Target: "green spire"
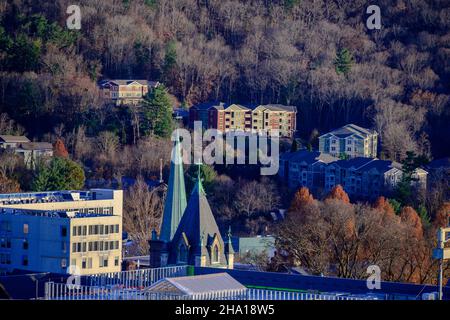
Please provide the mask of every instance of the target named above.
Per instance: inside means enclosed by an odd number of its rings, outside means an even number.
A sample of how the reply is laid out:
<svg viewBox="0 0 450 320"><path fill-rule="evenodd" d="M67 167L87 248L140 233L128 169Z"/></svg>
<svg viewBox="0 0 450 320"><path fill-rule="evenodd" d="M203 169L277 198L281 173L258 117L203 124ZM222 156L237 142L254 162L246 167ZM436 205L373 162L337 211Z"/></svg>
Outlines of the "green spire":
<svg viewBox="0 0 450 320"><path fill-rule="evenodd" d="M203 187L202 183L201 174L201 163L197 163L198 168L197 175L197 181L195 186L192 192L193 193L197 192L199 193L206 194Z"/></svg>
<svg viewBox="0 0 450 320"><path fill-rule="evenodd" d="M183 163L181 155L181 149L178 132L177 130L173 148L172 149L170 174L162 222L160 235L160 239L167 242L171 241L177 229L187 204L184 177Z"/></svg>

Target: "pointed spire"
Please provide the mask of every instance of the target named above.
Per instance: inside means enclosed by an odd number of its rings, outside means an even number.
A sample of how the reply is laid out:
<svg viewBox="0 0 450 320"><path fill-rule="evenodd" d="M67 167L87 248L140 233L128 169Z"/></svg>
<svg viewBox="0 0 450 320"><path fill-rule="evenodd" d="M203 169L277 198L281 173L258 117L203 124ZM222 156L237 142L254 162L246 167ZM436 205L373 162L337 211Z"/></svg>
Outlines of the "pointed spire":
<svg viewBox="0 0 450 320"><path fill-rule="evenodd" d="M226 243L226 247L225 250L226 254L233 254L234 252L234 250L232 244L232 238L231 225L230 225L228 230L227 237L228 238Z"/></svg>
<svg viewBox="0 0 450 320"><path fill-rule="evenodd" d="M160 239L167 242L171 241L177 229L187 204L184 177L183 163L181 153L181 143L179 138L178 131L176 131L175 141L172 150L170 174L162 222L160 235Z"/></svg>

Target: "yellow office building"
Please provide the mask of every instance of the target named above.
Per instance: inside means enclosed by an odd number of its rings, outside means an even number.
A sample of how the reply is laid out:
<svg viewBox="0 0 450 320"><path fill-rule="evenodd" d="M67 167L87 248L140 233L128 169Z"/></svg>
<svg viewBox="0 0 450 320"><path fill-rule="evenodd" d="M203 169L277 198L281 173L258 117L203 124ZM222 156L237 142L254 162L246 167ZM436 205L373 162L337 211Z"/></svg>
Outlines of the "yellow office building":
<svg viewBox="0 0 450 320"><path fill-rule="evenodd" d="M123 195L122 190L97 189L86 191L63 191L30 193L0 194L0 271L7 272L18 270L38 272L69 273L78 273L82 275L121 271L122 245L122 217Z"/></svg>

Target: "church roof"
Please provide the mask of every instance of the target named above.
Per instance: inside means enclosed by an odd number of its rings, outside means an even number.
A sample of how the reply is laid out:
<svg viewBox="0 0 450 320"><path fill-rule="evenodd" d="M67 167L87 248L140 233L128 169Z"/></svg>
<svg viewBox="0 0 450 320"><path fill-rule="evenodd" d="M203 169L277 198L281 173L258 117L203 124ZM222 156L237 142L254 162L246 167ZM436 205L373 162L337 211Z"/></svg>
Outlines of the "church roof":
<svg viewBox="0 0 450 320"><path fill-rule="evenodd" d="M208 253L207 260L212 258L210 256L212 246L216 241L219 246L219 264L226 264L224 252L224 242L220 234L220 232L208 202L200 179L198 179L192 192L188 203L172 242L175 248L183 239L182 237L187 238L190 252L188 264L195 264L195 255ZM176 261L176 253L172 250L170 259L172 263ZM205 249L210 247L210 251Z"/></svg>
<svg viewBox="0 0 450 320"><path fill-rule="evenodd" d="M180 222L187 204L186 196L183 165L181 153L181 148L178 134L177 133L172 151L170 174L167 195L165 201L164 210L160 234L160 239L167 242L171 241L177 229L179 222Z"/></svg>

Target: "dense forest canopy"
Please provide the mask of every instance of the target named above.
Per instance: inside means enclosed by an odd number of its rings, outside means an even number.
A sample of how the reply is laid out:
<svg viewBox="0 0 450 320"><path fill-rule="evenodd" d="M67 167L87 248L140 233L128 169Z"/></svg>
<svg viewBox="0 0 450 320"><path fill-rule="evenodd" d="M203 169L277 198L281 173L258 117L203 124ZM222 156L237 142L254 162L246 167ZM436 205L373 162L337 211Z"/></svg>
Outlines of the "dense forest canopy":
<svg viewBox="0 0 450 320"><path fill-rule="evenodd" d="M80 0L81 16L81 30L66 29L67 7L73 3L67 0L8 0L0 3L0 113L6 113L32 135L41 135L62 124L68 129L84 124L91 130L109 130L110 114L99 98L96 82L103 78L141 78L162 81L177 98L188 105L209 100L242 103L280 103L296 105L299 111L299 133L306 138L314 138L317 134L349 122L377 129L381 133L382 157L401 160L409 150L436 158L450 155L450 3L444 0L376 1L381 9L381 30L369 30L366 26L368 1L320 0L310 1L288 0L269 1L189 0Z"/></svg>

